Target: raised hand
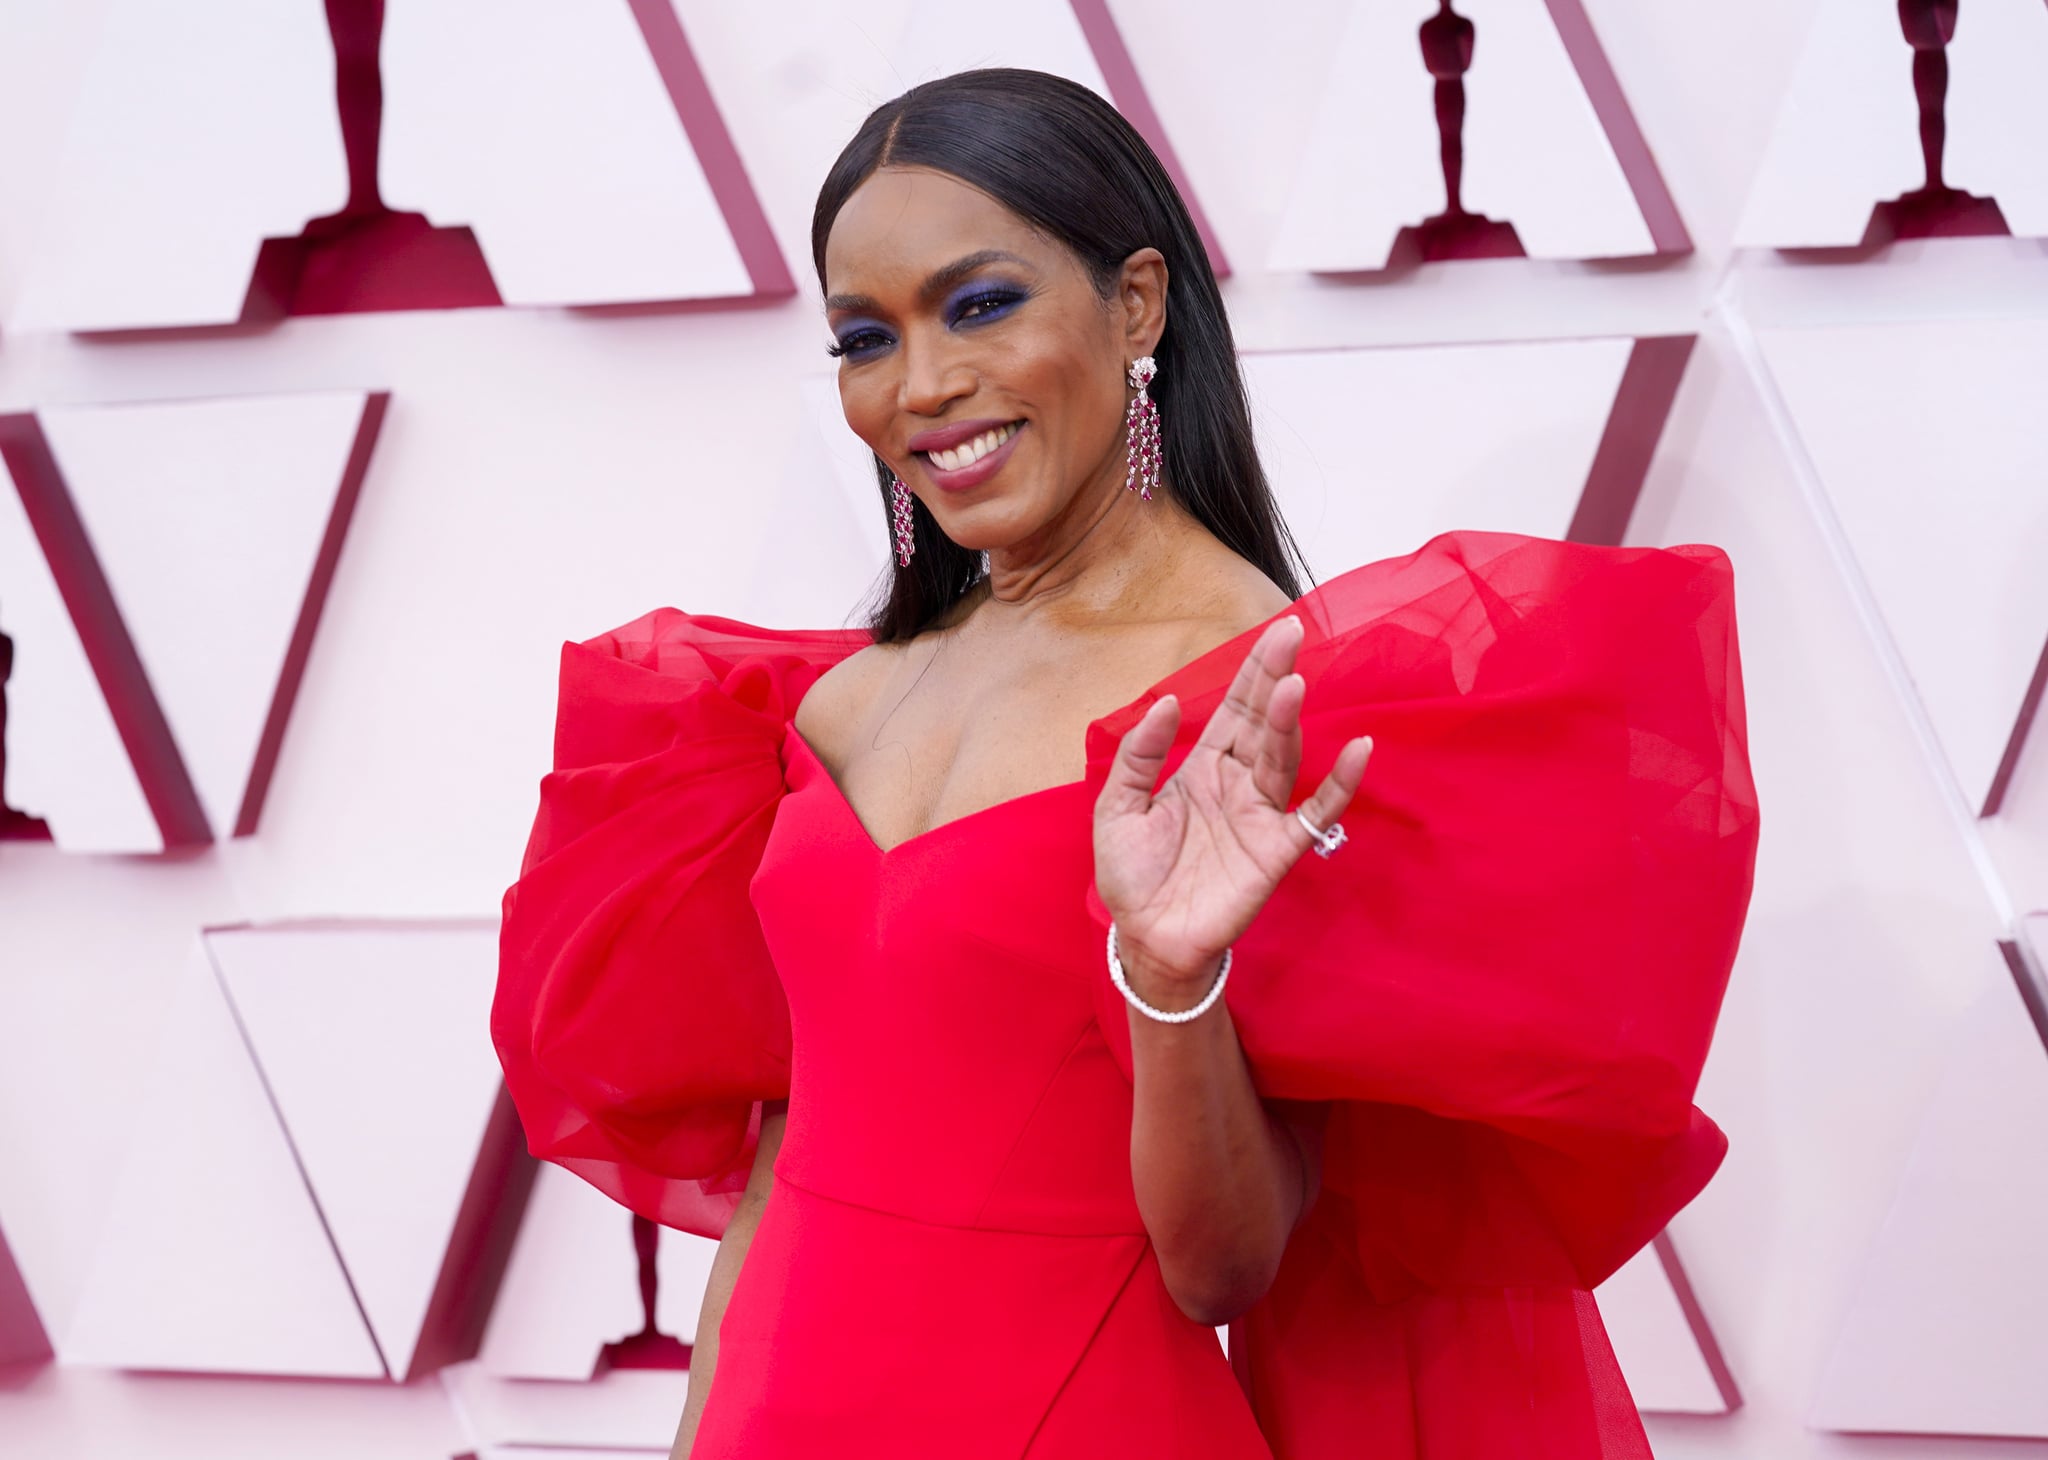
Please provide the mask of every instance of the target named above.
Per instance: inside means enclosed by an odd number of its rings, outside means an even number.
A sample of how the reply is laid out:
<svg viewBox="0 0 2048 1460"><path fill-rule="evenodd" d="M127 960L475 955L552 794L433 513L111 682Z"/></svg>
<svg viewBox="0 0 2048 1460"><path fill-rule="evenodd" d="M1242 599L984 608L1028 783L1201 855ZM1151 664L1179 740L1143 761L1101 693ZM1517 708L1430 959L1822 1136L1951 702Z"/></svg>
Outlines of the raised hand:
<svg viewBox="0 0 2048 1460"><path fill-rule="evenodd" d="M1306 682L1292 669L1305 632L1297 618L1289 615L1268 626L1241 664L1229 692L1172 778L1152 792L1176 736L1181 709L1172 695L1157 701L1122 740L1095 809L1094 842L1098 893L1115 922L1120 956L1130 976L1168 994L1206 990L1223 953L1243 932L1282 878L1314 840L1290 807L1301 751L1300 719ZM1364 736L1343 746L1329 774L1299 809L1317 827L1328 828L1349 806L1364 772L1373 742Z"/></svg>

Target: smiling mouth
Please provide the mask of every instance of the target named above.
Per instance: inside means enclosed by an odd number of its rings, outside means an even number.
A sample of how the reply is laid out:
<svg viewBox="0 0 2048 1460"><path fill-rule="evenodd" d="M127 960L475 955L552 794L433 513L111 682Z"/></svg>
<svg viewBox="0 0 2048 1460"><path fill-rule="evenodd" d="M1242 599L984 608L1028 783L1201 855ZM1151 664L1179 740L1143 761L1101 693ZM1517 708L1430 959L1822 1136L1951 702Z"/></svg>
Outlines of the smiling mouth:
<svg viewBox="0 0 2048 1460"><path fill-rule="evenodd" d="M1021 427L1022 421L1014 421L1005 426L993 429L955 447L943 450L915 453L925 457L931 465L941 471L951 472L961 470L976 463L1002 447Z"/></svg>

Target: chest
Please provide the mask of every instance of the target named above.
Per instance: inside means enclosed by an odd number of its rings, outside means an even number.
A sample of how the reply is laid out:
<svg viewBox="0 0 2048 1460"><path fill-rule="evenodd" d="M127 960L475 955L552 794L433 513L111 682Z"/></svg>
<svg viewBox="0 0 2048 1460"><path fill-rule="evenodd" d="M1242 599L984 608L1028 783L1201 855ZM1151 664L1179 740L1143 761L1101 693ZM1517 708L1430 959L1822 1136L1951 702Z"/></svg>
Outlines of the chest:
<svg viewBox="0 0 2048 1460"><path fill-rule="evenodd" d="M906 684L888 686L841 744L833 773L842 791L880 845L893 845L950 820L1041 789L1080 780L1085 771L1084 743L1087 725L1102 710L1083 673L1040 663L978 665L963 671L936 661Z"/></svg>
<svg viewBox="0 0 2048 1460"><path fill-rule="evenodd" d="M1086 773L1086 746L1090 724L1138 700L1190 656L1186 625L1166 622L1109 633L1003 637L969 634L911 647L881 678L806 731L811 744L877 846L891 847L946 823L1008 801L1081 782Z"/></svg>

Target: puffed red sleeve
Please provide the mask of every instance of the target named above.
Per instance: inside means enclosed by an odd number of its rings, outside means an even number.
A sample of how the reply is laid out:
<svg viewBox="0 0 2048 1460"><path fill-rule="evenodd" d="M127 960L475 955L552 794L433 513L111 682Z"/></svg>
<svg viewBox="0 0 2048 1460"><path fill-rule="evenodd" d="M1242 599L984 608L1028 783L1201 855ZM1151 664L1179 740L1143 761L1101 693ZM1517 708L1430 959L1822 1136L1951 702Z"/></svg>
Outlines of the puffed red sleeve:
<svg viewBox="0 0 2048 1460"><path fill-rule="evenodd" d="M1303 796L1352 736L1373 735L1376 751L1334 857L1303 856L1239 942L1226 1000L1262 1093L1316 1103L1326 1115L1323 1194L1291 1242L1272 1292L1242 1322L1235 1356L1277 1455L1632 1460L1650 1454L1589 1291L1649 1240L1704 1186L1726 1151L1723 1135L1692 1102L1747 909L1759 823L1747 761L1730 564L1716 548L1608 549L1496 534L1457 534L1331 581L1304 600ZM1183 754L1242 656L1240 647L1183 683ZM1098 773L1144 702L1097 726L1090 753ZM1126 1014L1111 991L1104 1025L1127 1051Z"/></svg>
<svg viewBox="0 0 2048 1460"><path fill-rule="evenodd" d="M787 1008L747 893L784 786L779 757L784 729L802 695L825 669L868 641L866 634L782 632L663 608L562 652L553 769L540 781L539 806L517 880L504 893L492 1035L532 1153L568 1168L632 1209L668 1226L720 1236L746 1181L758 1129L758 1102L787 1097L790 1045Z"/></svg>

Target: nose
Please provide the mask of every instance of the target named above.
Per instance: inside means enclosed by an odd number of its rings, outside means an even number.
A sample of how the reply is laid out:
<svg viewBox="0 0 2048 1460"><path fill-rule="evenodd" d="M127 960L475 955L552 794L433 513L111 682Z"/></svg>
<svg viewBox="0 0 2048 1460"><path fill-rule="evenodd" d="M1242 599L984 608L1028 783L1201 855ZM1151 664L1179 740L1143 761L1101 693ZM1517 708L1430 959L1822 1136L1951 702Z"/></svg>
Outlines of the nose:
<svg viewBox="0 0 2048 1460"><path fill-rule="evenodd" d="M899 407L907 413L925 416L940 416L951 402L970 396L975 388L975 376L971 367L958 351L947 347L950 342L925 337L906 339L899 355L903 366L899 389Z"/></svg>

